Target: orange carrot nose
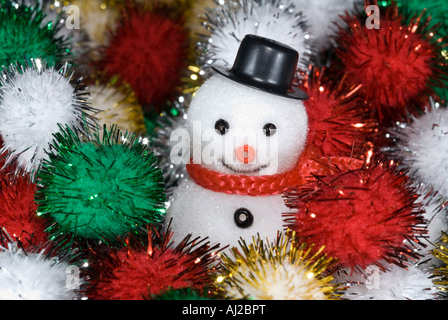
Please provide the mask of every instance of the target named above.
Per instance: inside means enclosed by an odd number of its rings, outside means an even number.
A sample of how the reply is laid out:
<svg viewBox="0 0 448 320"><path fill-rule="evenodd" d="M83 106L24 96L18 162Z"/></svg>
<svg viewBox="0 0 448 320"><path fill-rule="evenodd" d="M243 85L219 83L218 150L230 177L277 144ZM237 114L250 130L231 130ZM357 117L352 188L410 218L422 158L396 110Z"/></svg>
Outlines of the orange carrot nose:
<svg viewBox="0 0 448 320"><path fill-rule="evenodd" d="M255 149L252 147L248 145L243 145L245 146L241 146L236 149L236 155L238 160L243 163L247 164L252 162L255 158Z"/></svg>

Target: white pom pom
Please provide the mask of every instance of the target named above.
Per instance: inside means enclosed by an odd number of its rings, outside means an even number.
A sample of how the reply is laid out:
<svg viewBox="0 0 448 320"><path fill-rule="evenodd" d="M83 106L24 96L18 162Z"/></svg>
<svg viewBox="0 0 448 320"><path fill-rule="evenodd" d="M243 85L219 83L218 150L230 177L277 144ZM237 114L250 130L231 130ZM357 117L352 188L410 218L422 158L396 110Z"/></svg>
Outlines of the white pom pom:
<svg viewBox="0 0 448 320"><path fill-rule="evenodd" d="M202 54L201 60L205 66L215 63L229 68L233 65L240 43L246 34L253 34L272 39L294 48L298 51L300 56L298 66L299 70L307 70L309 59L311 54L310 37L306 29L306 24L299 9L295 11L294 6L285 6L282 1L278 0L251 1L247 0L239 0L237 3L233 2L225 3L211 10L207 13L205 26L209 29L211 33L205 46L206 50L201 50Z"/></svg>
<svg viewBox="0 0 448 320"><path fill-rule="evenodd" d="M446 198L438 196L438 193L428 189L426 185L422 184L415 185L416 193L420 195L416 202L421 203L424 209L423 215L427 223L427 234L424 240L421 241L427 246L420 248L418 253L422 256L421 261L426 261L425 265L433 266L438 263L438 259L433 256L432 251L440 240L441 232L448 230L448 218L446 204Z"/></svg>
<svg viewBox="0 0 448 320"><path fill-rule="evenodd" d="M66 262L59 261L55 258L47 258L43 252L35 253L26 253L22 250L17 248L16 243L10 243L7 249L0 247L0 300L72 300L78 297L75 286L69 280L70 271L69 266Z"/></svg>
<svg viewBox="0 0 448 320"><path fill-rule="evenodd" d="M410 176L415 179L417 183L422 183L431 188L431 187L438 191L441 195L448 196L448 165L448 134L448 109L434 107L420 117L413 120L411 124L401 124L392 131L393 138L397 141L396 146L385 148L384 151L390 154L402 163L401 164L409 171Z"/></svg>
<svg viewBox="0 0 448 320"><path fill-rule="evenodd" d="M296 7L296 9L302 11L309 27L309 31L313 38L313 46L318 50L327 48L332 44L334 44L332 37L336 34L337 26L336 24L343 26L343 23L340 16L345 14L345 11L351 12L356 8L362 8L363 1L357 0L315 0L311 1L307 0L290 0Z"/></svg>
<svg viewBox="0 0 448 320"><path fill-rule="evenodd" d="M8 152L7 163L16 161L19 168L34 175L42 160L46 157L45 151L52 139L52 135L58 131L58 124L74 126L83 122L83 109L89 109L83 97L83 93L78 87L74 88L71 80L72 74L68 73L70 68L67 64L59 70L52 67L47 68L41 60L36 59L32 66L19 69L13 66L3 72L0 82L0 134L4 144L0 152Z"/></svg>
<svg viewBox="0 0 448 320"><path fill-rule="evenodd" d="M394 264L388 272L381 272L378 267L373 266L366 268L365 276L357 274L350 276L341 276L335 281L345 281L350 285L344 293L344 297L353 300L431 300L436 298L437 290L431 279L431 273L420 269L415 265L410 266L406 269L395 265Z"/></svg>
<svg viewBox="0 0 448 320"><path fill-rule="evenodd" d="M398 123L385 135L391 140L390 144L382 148L383 152L398 162L400 169L408 171L416 192L420 196L417 202L422 204L425 210L424 217L427 222L427 239L422 241L428 246L418 251L423 256L422 260L428 259L429 265L433 265L435 260L430 253L438 241L442 231L446 231L448 227L448 219L446 206L448 199L448 168L446 164L448 160L448 138L446 134L448 127L448 110L431 100L430 108L424 114L417 118L412 118L410 123Z"/></svg>

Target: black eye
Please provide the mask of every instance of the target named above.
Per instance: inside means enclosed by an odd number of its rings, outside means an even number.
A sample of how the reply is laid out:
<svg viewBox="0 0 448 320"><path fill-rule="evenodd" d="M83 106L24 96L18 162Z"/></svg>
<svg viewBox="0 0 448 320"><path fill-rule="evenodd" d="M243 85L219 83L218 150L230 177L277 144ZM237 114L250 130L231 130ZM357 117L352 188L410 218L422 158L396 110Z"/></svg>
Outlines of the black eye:
<svg viewBox="0 0 448 320"><path fill-rule="evenodd" d="M237 227L242 228L242 229L249 228L253 223L254 218L252 214L249 210L244 208L240 208L235 211L234 216L234 221Z"/></svg>
<svg viewBox="0 0 448 320"><path fill-rule="evenodd" d="M275 134L276 132L276 126L274 124L270 123L264 125L263 129L266 136L269 137Z"/></svg>
<svg viewBox="0 0 448 320"><path fill-rule="evenodd" d="M216 121L215 125L215 129L219 134L224 135L228 132L229 128L229 123L226 121L222 119L221 119L217 121Z"/></svg>

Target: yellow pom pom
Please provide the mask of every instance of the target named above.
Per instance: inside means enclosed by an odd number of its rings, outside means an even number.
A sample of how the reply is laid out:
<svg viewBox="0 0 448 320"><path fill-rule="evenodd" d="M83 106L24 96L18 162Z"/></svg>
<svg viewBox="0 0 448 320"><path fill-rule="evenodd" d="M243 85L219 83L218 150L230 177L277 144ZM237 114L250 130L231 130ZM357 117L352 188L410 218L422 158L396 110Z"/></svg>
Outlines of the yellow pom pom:
<svg viewBox="0 0 448 320"><path fill-rule="evenodd" d="M231 248L233 259L224 252L222 256L224 273L218 276L215 282L219 289L225 291L229 299L273 300L324 300L337 299L338 295L334 292L340 287L336 284L332 284L333 277L324 273L334 260L321 254L323 248L312 254L313 247L298 243L293 237L280 235L274 243L265 243L259 238L253 239L253 243L247 245L244 241L240 242L240 248Z"/></svg>
<svg viewBox="0 0 448 320"><path fill-rule="evenodd" d="M101 127L105 124L108 126L115 124L120 131L126 131L136 133L142 135L146 134L146 128L144 120L144 114L143 110L130 86L122 83L119 86L115 80L115 78L103 84L100 80L96 80L94 84L89 86L89 90L91 95L91 107L96 110L92 112L91 115L97 118L99 126Z"/></svg>
<svg viewBox="0 0 448 320"><path fill-rule="evenodd" d="M440 295L443 297L448 297L448 234L442 231L442 235L439 242L433 250L432 253L435 257L442 261L442 265L434 271L435 277L433 281L435 285L436 285Z"/></svg>
<svg viewBox="0 0 448 320"><path fill-rule="evenodd" d="M116 22L120 16L120 6L125 1L97 0L91 0L87 1L77 0L73 0L69 3L79 7L80 15L80 25L83 30L89 37L91 47L95 47L99 45L107 45L110 34L116 29Z"/></svg>

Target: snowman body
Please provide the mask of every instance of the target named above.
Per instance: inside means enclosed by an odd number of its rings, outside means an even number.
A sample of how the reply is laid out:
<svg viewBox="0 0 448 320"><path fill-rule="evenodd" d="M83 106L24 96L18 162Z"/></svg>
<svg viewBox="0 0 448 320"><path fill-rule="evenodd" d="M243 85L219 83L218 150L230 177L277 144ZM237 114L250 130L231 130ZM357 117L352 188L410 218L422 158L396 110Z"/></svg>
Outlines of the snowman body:
<svg viewBox="0 0 448 320"><path fill-rule="evenodd" d="M286 173L294 168L305 145L307 134L307 117L304 105L301 101L290 99L243 85L217 74L206 81L194 97L189 108L187 124L191 140L191 160L208 170L226 175L247 176L262 176ZM258 196L252 196L213 191L202 187L188 177L177 189L172 196L166 217L166 224L170 223L174 242L179 242L187 235L206 237L213 243L218 243L222 246L237 246L240 238L250 242L252 237L259 235L263 238L274 238L283 228L282 213L288 211L281 194Z"/></svg>
<svg viewBox="0 0 448 320"><path fill-rule="evenodd" d="M173 242L178 243L186 236L190 234L194 237L208 238L211 243L219 243L221 247L228 246L238 246L238 242L241 238L249 242L258 233L263 238L273 239L283 227L282 213L288 210L285 206L282 197L278 195L256 197L219 193L204 188L190 180L183 182L176 191L173 202L168 211L168 217L172 217L171 226L173 233ZM253 215L253 223L244 223L250 219L249 213Z"/></svg>

